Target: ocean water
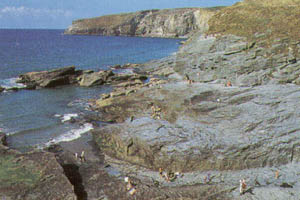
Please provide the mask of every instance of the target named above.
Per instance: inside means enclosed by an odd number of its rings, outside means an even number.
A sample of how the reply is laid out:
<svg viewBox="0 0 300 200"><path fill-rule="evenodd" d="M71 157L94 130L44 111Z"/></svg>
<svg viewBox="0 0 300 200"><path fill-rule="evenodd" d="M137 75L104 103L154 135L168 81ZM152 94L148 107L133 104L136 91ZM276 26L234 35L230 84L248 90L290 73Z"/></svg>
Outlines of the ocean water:
<svg viewBox="0 0 300 200"><path fill-rule="evenodd" d="M148 38L126 37L64 35L62 30L20 30L0 29L0 85L7 88L12 87L24 87L15 83L17 76L25 72L48 70L65 66L74 65L79 69L87 69L98 70L109 69L109 66L128 63L142 63L153 59L157 59L165 57L177 51L181 40L177 39ZM71 123L73 118L81 119L84 115L89 114L88 105L88 100L92 98L97 98L100 94L111 90L110 86L105 86L90 88L86 88L70 86L66 86L54 89L23 90L0 93L0 131L7 133L9 135L8 140L9 145L20 150L25 150L32 147L43 147L50 144L62 141L69 141L77 138L94 127L88 123Z"/></svg>

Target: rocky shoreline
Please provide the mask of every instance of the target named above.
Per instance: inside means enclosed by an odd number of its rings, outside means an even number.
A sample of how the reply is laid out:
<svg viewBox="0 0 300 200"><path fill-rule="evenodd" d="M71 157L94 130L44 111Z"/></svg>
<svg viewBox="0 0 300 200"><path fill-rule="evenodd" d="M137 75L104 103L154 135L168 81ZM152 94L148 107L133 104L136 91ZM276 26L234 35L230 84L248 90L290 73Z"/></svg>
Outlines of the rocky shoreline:
<svg viewBox="0 0 300 200"><path fill-rule="evenodd" d="M25 153L20 153L5 146L5 135L1 134L0 151L3 165L0 166L0 197L8 199L151 199L187 200L194 199L261 199L299 199L300 193L300 136L300 110L300 83L299 42L291 36L276 34L276 27L271 27L273 32L268 31L261 33L252 30L253 26L248 27L251 37L232 28L238 26L239 20L223 32L214 26L221 15L230 14L228 10L257 8L262 9L282 9L288 5L276 4L277 0L270 5L248 0L221 10L207 23L211 25L205 36L201 30L187 40L180 48L176 55L142 64L132 64L111 67L114 69L131 69L130 73L124 74L115 73L111 70L97 72L76 70L74 66L43 72L32 72L21 75L19 81L29 89L60 87L71 84L84 87L92 87L105 84L111 84L115 90L96 99L90 99L91 109L98 114L89 119L103 124L76 141L51 146L44 150ZM14 179L6 178L11 174L15 174ZM4 183L9 180L9 185Z"/></svg>

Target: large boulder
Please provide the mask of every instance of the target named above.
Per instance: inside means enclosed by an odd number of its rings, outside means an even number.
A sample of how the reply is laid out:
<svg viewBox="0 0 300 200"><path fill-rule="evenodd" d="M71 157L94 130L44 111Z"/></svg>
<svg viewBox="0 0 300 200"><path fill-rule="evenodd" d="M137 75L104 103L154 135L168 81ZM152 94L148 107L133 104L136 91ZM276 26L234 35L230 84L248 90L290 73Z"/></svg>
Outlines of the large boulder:
<svg viewBox="0 0 300 200"><path fill-rule="evenodd" d="M0 86L0 93L4 91L5 89L4 88Z"/></svg>
<svg viewBox="0 0 300 200"><path fill-rule="evenodd" d="M31 72L24 74L20 75L20 80L19 82L23 83L29 87L31 89L35 88L36 87L44 87L48 88L65 85L72 84L77 82L76 78L81 74L81 71L77 71L75 70L75 66L72 66L68 67L60 68L48 71L35 72Z"/></svg>

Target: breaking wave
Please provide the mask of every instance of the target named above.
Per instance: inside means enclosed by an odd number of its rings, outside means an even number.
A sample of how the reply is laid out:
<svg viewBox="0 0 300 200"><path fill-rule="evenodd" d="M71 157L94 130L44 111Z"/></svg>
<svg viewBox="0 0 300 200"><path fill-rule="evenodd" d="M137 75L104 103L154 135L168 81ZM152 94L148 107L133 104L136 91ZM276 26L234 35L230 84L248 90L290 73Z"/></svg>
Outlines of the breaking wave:
<svg viewBox="0 0 300 200"><path fill-rule="evenodd" d="M20 79L16 78L10 78L8 79L4 79L0 80L0 86L6 89L15 88L24 88L27 87L23 84L19 83L16 82Z"/></svg>
<svg viewBox="0 0 300 200"><path fill-rule="evenodd" d="M93 129L93 125L89 123L86 123L83 125L78 129L73 129L64 134L57 137L51 140L45 144L47 146L58 143L62 142L66 142L74 140L79 138L83 134Z"/></svg>

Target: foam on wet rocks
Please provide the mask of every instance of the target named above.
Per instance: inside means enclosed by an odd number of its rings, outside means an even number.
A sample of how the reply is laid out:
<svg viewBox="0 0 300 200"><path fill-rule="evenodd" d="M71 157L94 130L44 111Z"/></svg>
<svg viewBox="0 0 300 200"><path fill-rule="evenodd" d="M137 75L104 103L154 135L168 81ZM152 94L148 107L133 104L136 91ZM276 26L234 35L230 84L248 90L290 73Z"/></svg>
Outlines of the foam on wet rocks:
<svg viewBox="0 0 300 200"><path fill-rule="evenodd" d="M20 79L16 78L10 78L8 79L4 79L0 80L0 86L6 89L7 90L13 88L17 88L19 89L27 87L23 84L19 83L16 82Z"/></svg>
<svg viewBox="0 0 300 200"><path fill-rule="evenodd" d="M62 142L67 142L72 141L79 138L84 134L93 129L93 125L89 123L86 123L83 125L79 127L81 128L77 129L72 129L67 132L64 134L52 139L45 144L47 146L51 146L49 145L56 144Z"/></svg>

